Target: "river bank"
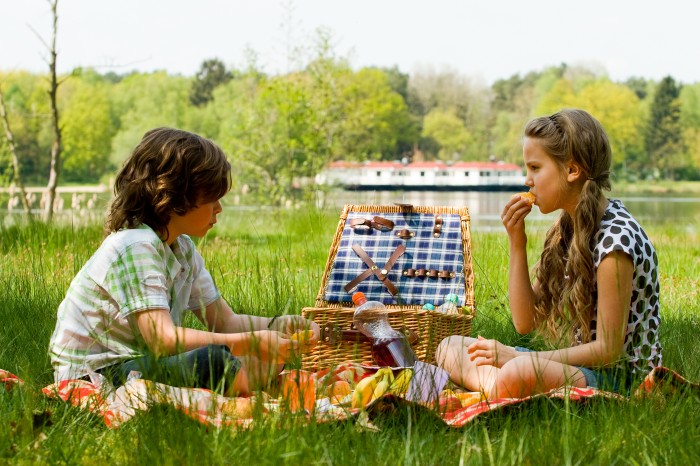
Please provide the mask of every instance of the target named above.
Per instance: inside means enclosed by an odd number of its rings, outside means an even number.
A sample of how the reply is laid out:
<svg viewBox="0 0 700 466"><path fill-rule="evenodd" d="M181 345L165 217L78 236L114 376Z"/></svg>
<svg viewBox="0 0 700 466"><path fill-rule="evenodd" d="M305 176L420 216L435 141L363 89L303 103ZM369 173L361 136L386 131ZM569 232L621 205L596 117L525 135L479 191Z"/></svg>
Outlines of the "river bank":
<svg viewBox="0 0 700 466"><path fill-rule="evenodd" d="M695 194L700 194L700 181L639 181L634 183L623 181L617 182L613 180L613 187L612 192L617 195L632 194L677 194L681 195L686 194L690 195Z"/></svg>

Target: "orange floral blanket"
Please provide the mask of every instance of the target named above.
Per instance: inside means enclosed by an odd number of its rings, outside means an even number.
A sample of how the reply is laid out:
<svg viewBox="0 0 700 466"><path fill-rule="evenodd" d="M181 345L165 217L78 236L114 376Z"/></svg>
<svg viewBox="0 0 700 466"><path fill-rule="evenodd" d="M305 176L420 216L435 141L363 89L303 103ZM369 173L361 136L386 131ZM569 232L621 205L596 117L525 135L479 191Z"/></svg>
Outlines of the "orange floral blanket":
<svg viewBox="0 0 700 466"><path fill-rule="evenodd" d="M279 390L276 396L264 393L251 397L228 398L206 389L175 387L141 379L132 379L116 390L83 380L71 380L49 385L42 390L46 396L67 402L81 409L86 409L102 417L108 427L115 428L131 419L136 413L146 411L155 404L167 404L201 423L216 427L235 426L248 427L254 425L257 411L273 415L296 411L310 422L332 422L355 418L362 419L361 412L372 412L373 407L388 401L398 401L402 403L417 403L406 399L405 393L387 391L361 407L361 400L348 386L359 387L361 381L377 372L355 364L345 364L332 371L310 373L290 371L282 374ZM432 403L416 402L428 409L432 409L448 426L461 427L483 414L539 398L568 399L574 402L584 402L596 398L625 400L621 395L590 388L564 387L550 392L523 398L503 398L495 400L484 400L479 393L443 391ZM700 384L690 382L675 372L665 367L658 367L651 371L632 396L642 396L657 391L691 390L700 396ZM23 385L23 381L13 374L0 369L0 381L8 391ZM372 428L365 416L365 426Z"/></svg>

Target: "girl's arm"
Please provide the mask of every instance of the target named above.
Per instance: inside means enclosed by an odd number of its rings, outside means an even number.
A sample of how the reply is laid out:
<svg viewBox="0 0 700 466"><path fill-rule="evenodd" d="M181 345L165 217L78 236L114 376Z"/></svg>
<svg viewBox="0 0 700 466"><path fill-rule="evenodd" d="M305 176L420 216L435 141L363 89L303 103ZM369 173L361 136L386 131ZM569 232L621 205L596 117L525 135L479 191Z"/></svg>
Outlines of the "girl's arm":
<svg viewBox="0 0 700 466"><path fill-rule="evenodd" d="M538 353L539 356L571 365L588 366L603 366L615 362L623 353L629 309L632 294L634 265L630 256L620 251L613 251L602 259L597 271L597 285L598 291L596 340L586 344L555 351Z"/></svg>
<svg viewBox="0 0 700 466"><path fill-rule="evenodd" d="M622 252L614 251L601 260L597 273L598 301L596 340L582 345L550 351L532 352L517 352L511 347L502 344L495 340L479 339L468 347L469 358L478 365L493 365L500 367L515 357L534 357L558 362L569 365L592 367L604 366L615 362L622 355L633 285L632 281L634 267L631 257Z"/></svg>
<svg viewBox="0 0 700 466"><path fill-rule="evenodd" d="M523 334L531 332L535 328L534 313L535 296L529 274L529 268L527 258L527 237L525 233L525 218L530 212L533 206L518 196L510 200L506 205L502 213L502 221L508 234L510 247L509 272L509 304L514 325L518 333Z"/></svg>

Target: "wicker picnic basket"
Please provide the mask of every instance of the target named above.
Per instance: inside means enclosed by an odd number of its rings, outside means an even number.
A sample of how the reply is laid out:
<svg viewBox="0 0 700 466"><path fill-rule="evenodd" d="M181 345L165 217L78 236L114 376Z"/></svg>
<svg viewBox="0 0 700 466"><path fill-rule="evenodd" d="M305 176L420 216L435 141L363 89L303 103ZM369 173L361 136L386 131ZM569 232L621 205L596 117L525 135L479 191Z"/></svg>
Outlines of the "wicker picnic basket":
<svg viewBox="0 0 700 466"><path fill-rule="evenodd" d="M368 299L383 302L389 310L389 324L407 335L417 356L421 361L434 363L437 346L445 337L452 335L469 336L474 312L474 276L472 266L468 208L417 206L398 204L389 206L373 205L344 205L331 247L315 306L302 309L302 315L318 323L321 328L321 339L312 352L302 355L302 368L316 370L350 361L372 365L371 344L353 325L354 308L351 299L352 293L362 291ZM423 309L424 304L431 303L437 308L449 292L459 296L459 314L449 314Z"/></svg>

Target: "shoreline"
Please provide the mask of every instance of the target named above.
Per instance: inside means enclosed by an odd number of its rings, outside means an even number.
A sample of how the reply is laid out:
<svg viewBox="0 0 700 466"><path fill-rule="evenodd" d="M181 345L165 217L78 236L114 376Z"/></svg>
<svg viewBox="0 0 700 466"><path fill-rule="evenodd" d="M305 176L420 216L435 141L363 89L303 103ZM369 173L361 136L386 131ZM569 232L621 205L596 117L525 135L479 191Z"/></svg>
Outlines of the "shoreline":
<svg viewBox="0 0 700 466"><path fill-rule="evenodd" d="M617 182L613 181L611 193L615 195L642 194L673 194L696 195L700 194L700 181L643 181L631 183L632 182Z"/></svg>

